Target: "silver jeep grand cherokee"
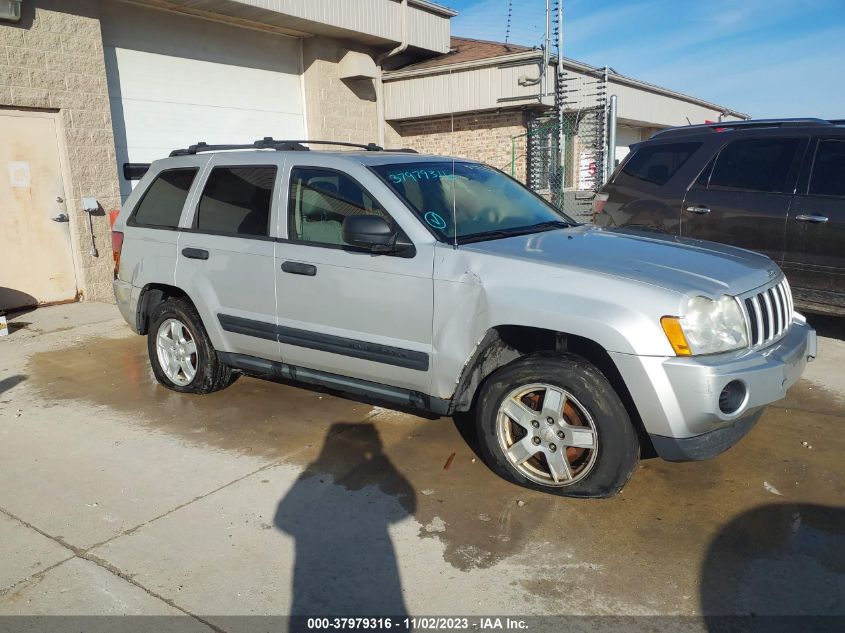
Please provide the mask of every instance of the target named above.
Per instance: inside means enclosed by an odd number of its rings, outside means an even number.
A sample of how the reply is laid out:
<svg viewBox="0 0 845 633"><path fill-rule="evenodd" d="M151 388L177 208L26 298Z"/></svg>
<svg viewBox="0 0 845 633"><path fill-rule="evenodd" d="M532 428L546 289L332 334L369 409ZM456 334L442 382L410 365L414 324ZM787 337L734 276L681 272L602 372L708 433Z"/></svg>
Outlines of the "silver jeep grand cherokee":
<svg viewBox="0 0 845 633"><path fill-rule="evenodd" d="M158 382L175 391L204 394L229 386L241 373L302 382L390 404L445 415L474 410L482 450L491 469L515 483L567 496L604 497L618 493L629 478L641 452L654 452L668 460L698 460L715 456L733 445L756 423L766 405L783 397L816 353L815 332L793 308L790 289L779 267L763 255L711 243L579 225L514 180L494 168L469 160L382 151L371 145L355 151L308 151L300 142L266 139L247 146L193 146L152 164L127 201L115 224L116 298L124 317L136 333L147 335L150 361Z"/></svg>

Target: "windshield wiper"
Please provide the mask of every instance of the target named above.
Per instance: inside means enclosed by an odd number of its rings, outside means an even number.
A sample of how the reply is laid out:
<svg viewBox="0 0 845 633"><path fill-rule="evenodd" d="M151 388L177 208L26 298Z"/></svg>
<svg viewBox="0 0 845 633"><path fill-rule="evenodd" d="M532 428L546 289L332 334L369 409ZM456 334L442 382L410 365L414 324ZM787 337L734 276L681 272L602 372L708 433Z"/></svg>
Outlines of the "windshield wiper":
<svg viewBox="0 0 845 633"><path fill-rule="evenodd" d="M547 221L527 226L504 229L498 229L459 237L457 241L460 244L503 238L551 230L559 228L567 228L574 225L561 220L555 220L553 221Z"/></svg>

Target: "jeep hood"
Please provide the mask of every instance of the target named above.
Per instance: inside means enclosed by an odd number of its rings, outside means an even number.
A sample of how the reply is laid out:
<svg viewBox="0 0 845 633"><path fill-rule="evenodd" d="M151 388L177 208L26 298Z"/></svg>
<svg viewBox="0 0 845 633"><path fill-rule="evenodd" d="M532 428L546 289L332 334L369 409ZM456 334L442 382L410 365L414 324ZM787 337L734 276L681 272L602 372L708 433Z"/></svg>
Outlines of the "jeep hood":
<svg viewBox="0 0 845 633"><path fill-rule="evenodd" d="M776 264L767 256L743 249L705 241L660 234L620 229L606 229L585 225L570 228L467 244L460 248L499 257L534 261L541 264L596 272L643 282L686 294L695 293L715 298L724 294L737 295L766 284L781 274Z"/></svg>

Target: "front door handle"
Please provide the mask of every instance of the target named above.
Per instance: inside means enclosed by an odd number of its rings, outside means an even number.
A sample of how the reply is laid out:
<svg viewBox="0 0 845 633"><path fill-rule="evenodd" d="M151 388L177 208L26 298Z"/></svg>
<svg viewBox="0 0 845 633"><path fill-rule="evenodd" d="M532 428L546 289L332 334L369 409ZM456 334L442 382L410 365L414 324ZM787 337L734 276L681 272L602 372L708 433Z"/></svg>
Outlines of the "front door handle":
<svg viewBox="0 0 845 633"><path fill-rule="evenodd" d="M283 272L308 276L315 276L317 271L316 266L299 262L290 261L286 261L280 266Z"/></svg>
<svg viewBox="0 0 845 633"><path fill-rule="evenodd" d="M202 260L207 260L209 257L209 251L202 249L187 247L182 250L182 255L188 258Z"/></svg>
<svg viewBox="0 0 845 633"><path fill-rule="evenodd" d="M703 206L697 206L693 205L695 206L690 206L686 207L686 211L692 213L702 215L708 214L712 211L710 208Z"/></svg>
<svg viewBox="0 0 845 633"><path fill-rule="evenodd" d="M817 223L824 223L828 222L828 217L816 214L800 214L795 217L796 221L804 222Z"/></svg>
<svg viewBox="0 0 845 633"><path fill-rule="evenodd" d="M58 222L60 223L69 221L69 218L67 214L63 213L59 213L58 215L52 218L51 218L54 222Z"/></svg>

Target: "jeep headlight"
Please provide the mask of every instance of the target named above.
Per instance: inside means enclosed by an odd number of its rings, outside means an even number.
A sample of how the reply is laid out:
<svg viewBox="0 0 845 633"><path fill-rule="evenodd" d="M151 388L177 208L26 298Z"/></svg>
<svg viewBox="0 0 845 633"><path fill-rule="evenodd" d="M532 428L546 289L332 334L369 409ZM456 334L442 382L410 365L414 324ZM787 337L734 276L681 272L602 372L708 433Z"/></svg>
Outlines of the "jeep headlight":
<svg viewBox="0 0 845 633"><path fill-rule="evenodd" d="M662 317L661 323L668 339L677 355L685 356L723 352L747 347L748 343L747 325L741 309L736 299L730 296L723 296L715 301L703 296L690 298L684 317Z"/></svg>

